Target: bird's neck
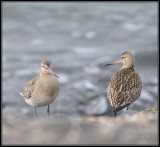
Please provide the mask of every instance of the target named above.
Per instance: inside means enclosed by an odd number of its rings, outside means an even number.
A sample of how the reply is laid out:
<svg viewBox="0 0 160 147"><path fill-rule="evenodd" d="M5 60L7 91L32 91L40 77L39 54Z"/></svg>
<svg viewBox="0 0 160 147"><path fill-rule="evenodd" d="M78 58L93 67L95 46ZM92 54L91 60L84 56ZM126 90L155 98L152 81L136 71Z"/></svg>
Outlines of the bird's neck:
<svg viewBox="0 0 160 147"><path fill-rule="evenodd" d="M51 75L52 74L46 73L42 73L41 71L40 76L41 77L50 77Z"/></svg>
<svg viewBox="0 0 160 147"><path fill-rule="evenodd" d="M130 66L123 65L121 69L127 68L133 70L134 70L134 64L133 64Z"/></svg>

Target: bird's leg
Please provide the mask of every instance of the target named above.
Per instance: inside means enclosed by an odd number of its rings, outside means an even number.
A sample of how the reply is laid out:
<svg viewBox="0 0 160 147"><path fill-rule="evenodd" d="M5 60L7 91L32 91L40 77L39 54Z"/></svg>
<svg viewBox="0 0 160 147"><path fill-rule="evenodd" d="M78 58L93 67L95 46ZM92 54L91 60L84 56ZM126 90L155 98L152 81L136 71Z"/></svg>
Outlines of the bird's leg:
<svg viewBox="0 0 160 147"><path fill-rule="evenodd" d="M114 114L114 117L116 117L116 113L117 113L115 105L113 110Z"/></svg>
<svg viewBox="0 0 160 147"><path fill-rule="evenodd" d="M49 115L49 104L48 106L47 112Z"/></svg>
<svg viewBox="0 0 160 147"><path fill-rule="evenodd" d="M36 111L36 106L35 109L34 116L37 116Z"/></svg>
<svg viewBox="0 0 160 147"><path fill-rule="evenodd" d="M129 108L129 106L128 106L126 110L130 109Z"/></svg>

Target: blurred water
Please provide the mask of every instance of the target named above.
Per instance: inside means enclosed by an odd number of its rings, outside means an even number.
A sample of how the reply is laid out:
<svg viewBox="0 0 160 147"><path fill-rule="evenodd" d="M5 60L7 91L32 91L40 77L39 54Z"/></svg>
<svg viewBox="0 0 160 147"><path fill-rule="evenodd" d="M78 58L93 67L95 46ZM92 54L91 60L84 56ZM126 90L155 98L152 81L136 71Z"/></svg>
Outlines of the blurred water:
<svg viewBox="0 0 160 147"><path fill-rule="evenodd" d="M136 70L141 76L143 83L143 90L140 98L130 107L131 111L136 110L141 110L155 106L157 102L158 93L157 64L158 57L157 52L158 18L157 3L151 2L120 2L122 3L114 2L89 2L65 2L57 2L33 3L23 2L19 3L3 2L2 10L3 48L3 68L3 108L19 113L23 113L27 115L33 115L34 109L26 104L24 100L19 93L30 79L39 74L40 68L40 63L43 59L47 59L51 60L55 72L60 78L61 88L59 96L51 106L51 113L65 113L71 115L79 115L94 114L99 115L106 114L110 115L111 111L110 106L107 101L106 94L106 90L113 73L120 69L122 65L117 65L105 68L104 64L114 61L120 58L121 53L126 50L130 51L135 55L136 63ZM47 108L38 108L38 113L46 114Z"/></svg>

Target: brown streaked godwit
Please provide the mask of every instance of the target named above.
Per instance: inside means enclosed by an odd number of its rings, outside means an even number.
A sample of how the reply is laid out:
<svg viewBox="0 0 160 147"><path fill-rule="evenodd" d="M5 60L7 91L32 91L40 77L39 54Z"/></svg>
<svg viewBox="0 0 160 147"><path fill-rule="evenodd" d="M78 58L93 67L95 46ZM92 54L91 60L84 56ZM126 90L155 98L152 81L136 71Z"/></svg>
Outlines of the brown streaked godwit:
<svg viewBox="0 0 160 147"><path fill-rule="evenodd" d="M117 61L110 64L106 64L105 66L112 65L116 64L121 63L123 64L122 68L113 75L109 84L107 91L107 96L110 102L114 109L113 112L114 112L114 116L116 116L116 112L121 110L126 107L127 107L127 111L128 109L130 104L137 100L140 96L142 88L142 82L140 76L135 72L134 68L135 62L133 54L128 51L126 51L121 55L121 59Z"/></svg>
<svg viewBox="0 0 160 147"><path fill-rule="evenodd" d="M40 75L36 77L29 81L23 91L19 94L23 96L27 104L28 104L35 107L35 116L36 114L36 107L39 106L39 107L48 105L48 107L47 111L49 115L49 104L53 102L54 99L58 96L59 92L60 86L59 82L57 78L58 78L54 73L51 68L51 62L47 60L43 60L41 63L41 68L40 66L41 72L40 70Z"/></svg>

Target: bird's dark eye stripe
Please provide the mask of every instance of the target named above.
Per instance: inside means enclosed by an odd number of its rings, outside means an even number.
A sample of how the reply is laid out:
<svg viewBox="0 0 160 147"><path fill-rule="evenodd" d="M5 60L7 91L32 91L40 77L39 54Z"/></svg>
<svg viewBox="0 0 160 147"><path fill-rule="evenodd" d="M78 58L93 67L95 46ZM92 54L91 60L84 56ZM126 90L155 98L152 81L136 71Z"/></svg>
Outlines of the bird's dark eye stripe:
<svg viewBox="0 0 160 147"><path fill-rule="evenodd" d="M45 65L41 66L47 69L47 67Z"/></svg>

